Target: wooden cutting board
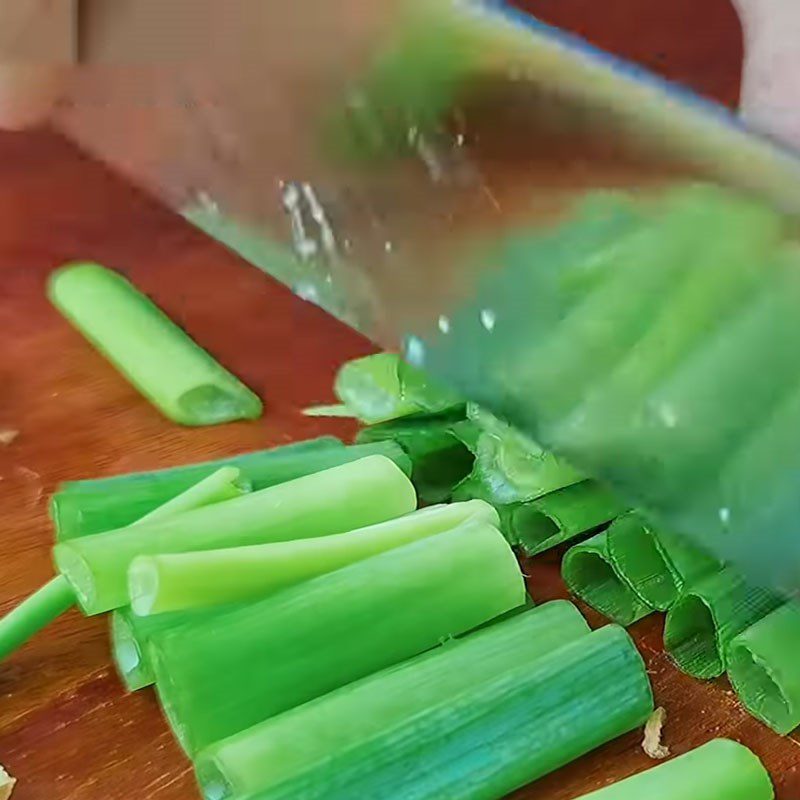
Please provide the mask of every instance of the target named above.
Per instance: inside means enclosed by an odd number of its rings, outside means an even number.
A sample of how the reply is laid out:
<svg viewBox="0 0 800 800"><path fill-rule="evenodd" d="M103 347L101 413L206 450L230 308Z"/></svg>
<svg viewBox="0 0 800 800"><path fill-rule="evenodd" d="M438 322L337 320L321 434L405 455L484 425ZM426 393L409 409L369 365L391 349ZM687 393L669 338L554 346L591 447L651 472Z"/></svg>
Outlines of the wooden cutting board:
<svg viewBox="0 0 800 800"><path fill-rule="evenodd" d="M372 351L369 343L215 244L53 135L0 135L0 429L20 431L10 446L0 446L0 612L4 612L52 575L47 498L61 480L177 464L329 433L351 436L349 423L306 418L299 411L307 405L331 401L331 381L340 362ZM197 797L189 765L173 742L150 691L125 696L110 664L105 619L85 619L73 611L0 666L0 760L19 780L14 800L190 800ZM94 259L125 272L209 350L264 397L266 412L261 421L191 431L167 423L122 380L51 308L44 297L45 278L53 266L77 258ZM663 3L641 20L641 1L541 0L526 5L557 24L576 27L594 40L696 84L704 93L735 102L741 53L735 19L724 0ZM660 650L660 620L653 617L632 630L649 665L658 700L670 712L665 741L678 753L716 736L731 736L751 746L763 757L780 788L780 800L800 799L800 743L772 735L740 710L724 681L701 684L679 675ZM635 734L614 742L516 795L529 800L565 800L650 765ZM555 554L526 565L531 591L537 601L564 595Z"/></svg>

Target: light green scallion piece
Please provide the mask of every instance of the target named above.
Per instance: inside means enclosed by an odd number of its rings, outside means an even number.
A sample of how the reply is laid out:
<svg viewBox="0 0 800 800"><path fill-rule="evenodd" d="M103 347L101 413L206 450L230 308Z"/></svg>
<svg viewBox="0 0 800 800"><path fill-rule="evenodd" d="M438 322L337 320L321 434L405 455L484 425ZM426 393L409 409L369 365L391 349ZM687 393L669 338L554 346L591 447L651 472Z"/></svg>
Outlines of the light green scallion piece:
<svg viewBox="0 0 800 800"><path fill-rule="evenodd" d="M154 405L171 420L184 425L199 426L260 417L262 410L262 400L197 344L152 302L121 275L96 264L76 263L64 267L51 274L48 285L48 296L59 311Z"/></svg>

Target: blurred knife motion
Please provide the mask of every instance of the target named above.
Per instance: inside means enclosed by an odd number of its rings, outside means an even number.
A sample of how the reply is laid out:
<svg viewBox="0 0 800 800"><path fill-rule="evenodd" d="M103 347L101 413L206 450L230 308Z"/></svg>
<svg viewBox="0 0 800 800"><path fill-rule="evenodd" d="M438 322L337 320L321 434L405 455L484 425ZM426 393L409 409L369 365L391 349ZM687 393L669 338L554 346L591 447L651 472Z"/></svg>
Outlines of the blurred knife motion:
<svg viewBox="0 0 800 800"><path fill-rule="evenodd" d="M309 4L257 0L174 2L154 33L152 1L119 0L114 15L104 15L101 3L87 3L80 49L84 67L58 124L84 146L125 171L217 238L386 347L395 349L617 490L660 522L741 567L751 579L790 594L800 587L800 346L799 157L744 128L732 114L499 3L363 1Z"/></svg>

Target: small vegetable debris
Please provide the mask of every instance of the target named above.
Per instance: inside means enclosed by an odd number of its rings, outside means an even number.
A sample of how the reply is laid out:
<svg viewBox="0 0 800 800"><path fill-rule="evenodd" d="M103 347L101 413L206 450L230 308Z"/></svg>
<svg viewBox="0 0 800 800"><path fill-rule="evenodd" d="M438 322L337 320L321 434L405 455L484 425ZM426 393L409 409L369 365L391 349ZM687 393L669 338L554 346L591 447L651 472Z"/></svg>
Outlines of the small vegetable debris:
<svg viewBox="0 0 800 800"><path fill-rule="evenodd" d="M10 776L2 766L0 766L0 800L8 800L12 793L17 780Z"/></svg>
<svg viewBox="0 0 800 800"><path fill-rule="evenodd" d="M645 724L642 748L649 757L658 760L669 757L670 752L669 748L663 744L661 740L665 723L667 718L666 710L662 707L657 707L650 716Z"/></svg>

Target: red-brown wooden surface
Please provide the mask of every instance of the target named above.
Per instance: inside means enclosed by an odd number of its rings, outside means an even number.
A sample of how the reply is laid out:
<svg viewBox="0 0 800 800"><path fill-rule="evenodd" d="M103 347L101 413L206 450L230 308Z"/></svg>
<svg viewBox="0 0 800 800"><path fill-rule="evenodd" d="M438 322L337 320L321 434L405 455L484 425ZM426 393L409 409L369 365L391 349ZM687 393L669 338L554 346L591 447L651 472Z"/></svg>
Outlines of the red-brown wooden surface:
<svg viewBox="0 0 800 800"><path fill-rule="evenodd" d="M46 499L60 480L171 465L327 433L352 434L348 424L309 419L298 413L306 405L331 400L330 383L339 362L371 351L369 343L249 267L52 135L0 135L0 427L19 430L18 439L0 450L0 611L4 612L51 575ZM189 767L170 737L151 692L125 696L110 664L105 619L84 619L73 611L0 667L0 760L19 779L16 800L188 800L196 795ZM50 307L44 297L45 276L55 265L73 258L92 258L124 271L205 346L265 398L266 412L261 421L200 430L181 429L162 420ZM601 45L628 55L729 103L736 102L741 54L740 31L726 0L647 2L640 0L529 0L525 5L548 20L576 30ZM780 800L800 799L800 744L771 734L739 709L725 681L701 684L679 675L660 651L661 620L653 617L632 629L648 662L658 701L670 711L665 740L678 753L718 735L730 736L749 744L765 761L778 784ZM516 795L531 800L566 800L649 765L634 734L614 742ZM555 555L526 566L535 599L563 596Z"/></svg>

